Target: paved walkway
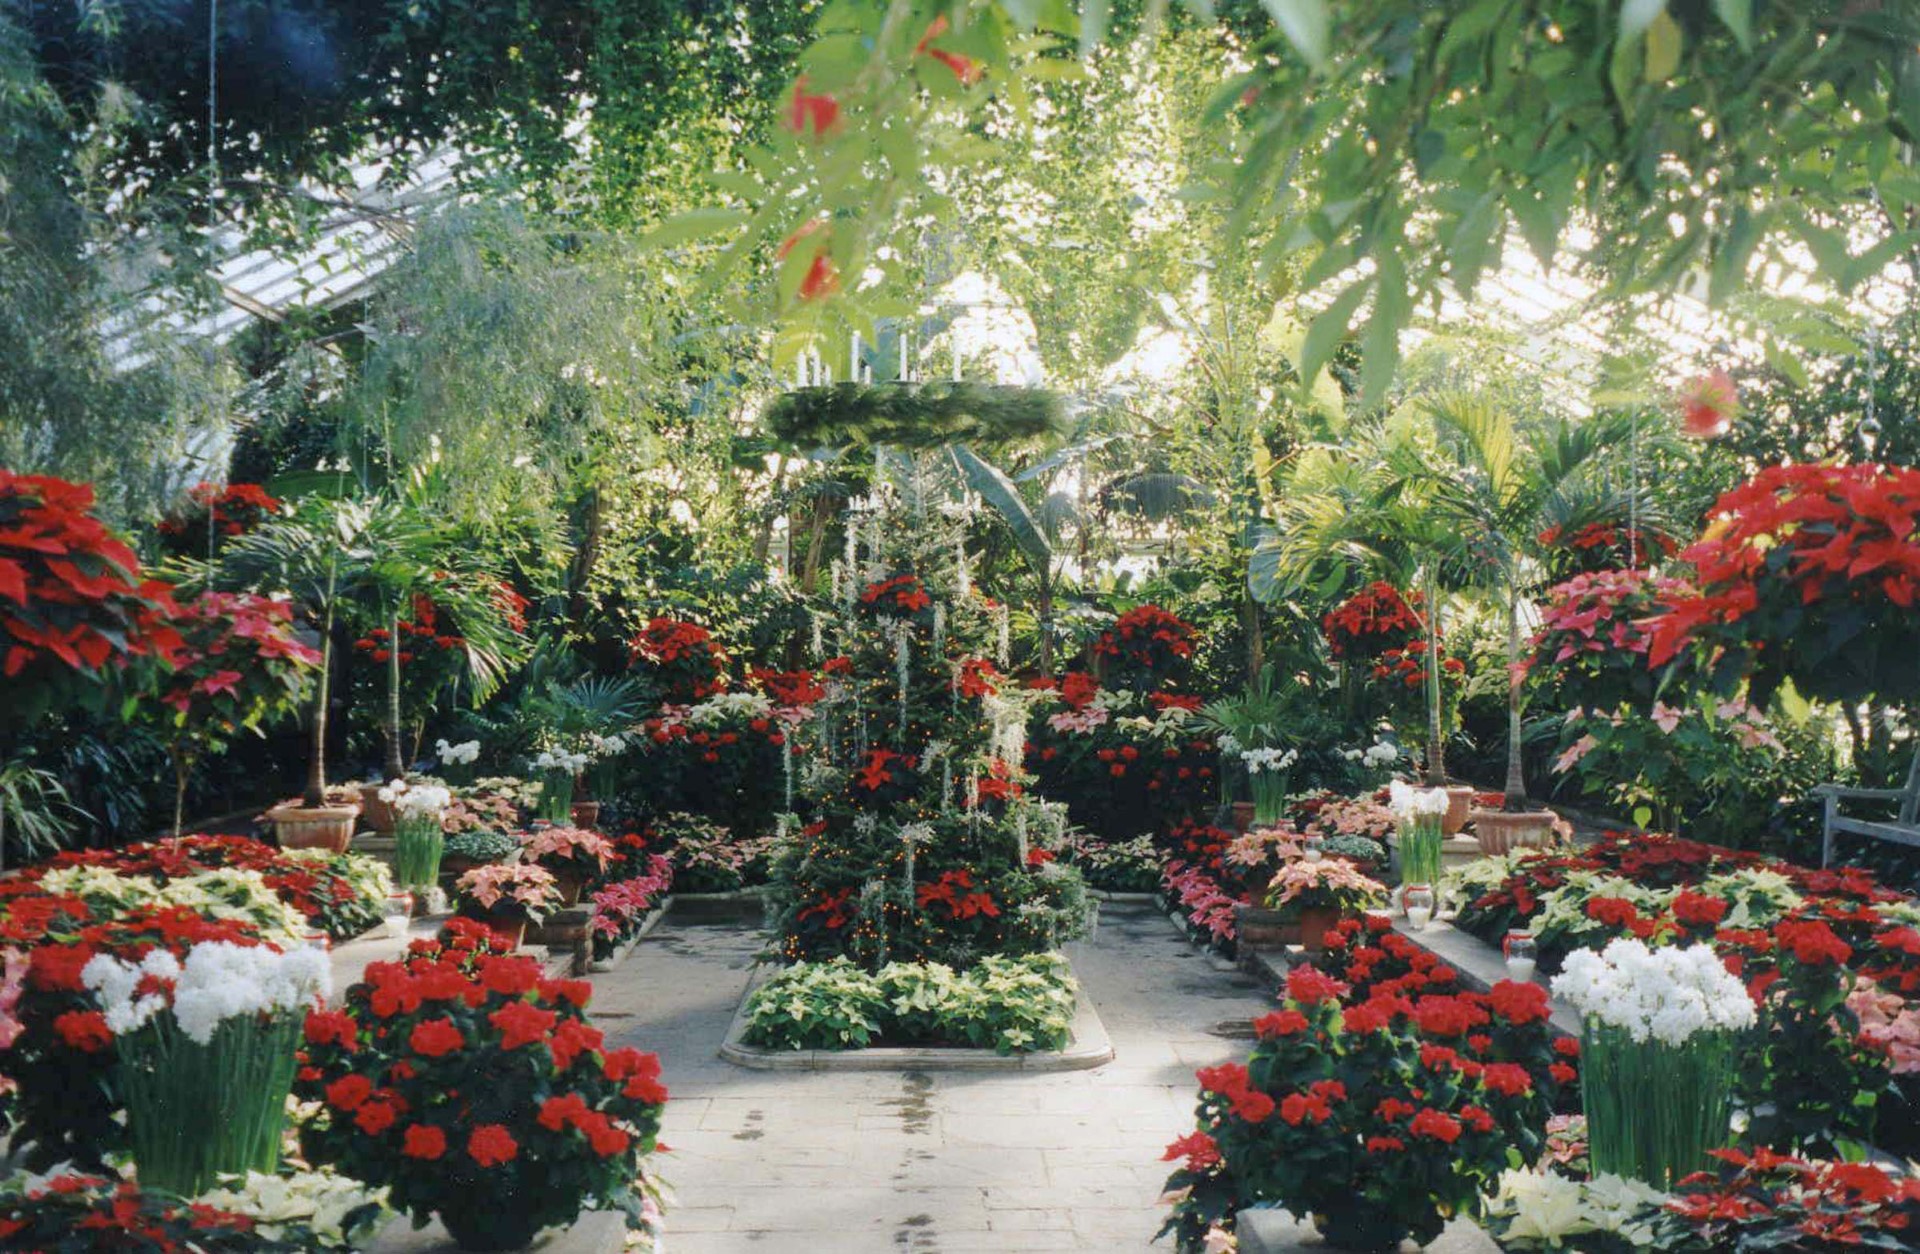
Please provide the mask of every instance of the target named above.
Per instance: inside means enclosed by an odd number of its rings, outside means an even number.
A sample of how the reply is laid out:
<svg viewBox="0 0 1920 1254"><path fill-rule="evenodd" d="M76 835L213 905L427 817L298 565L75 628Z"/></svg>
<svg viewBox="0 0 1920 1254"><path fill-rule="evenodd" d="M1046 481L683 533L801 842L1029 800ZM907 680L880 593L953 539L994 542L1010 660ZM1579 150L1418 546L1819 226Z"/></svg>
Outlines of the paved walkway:
<svg viewBox="0 0 1920 1254"><path fill-rule="evenodd" d="M1076 968L1110 1033L1117 1057L1098 1070L1050 1075L985 1075L948 1072L797 1073L744 1070L720 1060L716 1052L744 988L761 937L746 927L665 922L617 972L596 977L595 1018L613 1043L658 1051L671 1092L662 1138L674 1151L658 1160L676 1198L667 1215L667 1254L763 1251L862 1254L866 1251L1146 1251L1164 1212L1156 1203L1168 1166L1158 1160L1165 1144L1192 1127L1195 1068L1246 1055L1248 1020L1271 1004L1249 978L1217 968L1178 936L1165 918L1143 907L1106 905L1097 938L1068 947Z"/></svg>

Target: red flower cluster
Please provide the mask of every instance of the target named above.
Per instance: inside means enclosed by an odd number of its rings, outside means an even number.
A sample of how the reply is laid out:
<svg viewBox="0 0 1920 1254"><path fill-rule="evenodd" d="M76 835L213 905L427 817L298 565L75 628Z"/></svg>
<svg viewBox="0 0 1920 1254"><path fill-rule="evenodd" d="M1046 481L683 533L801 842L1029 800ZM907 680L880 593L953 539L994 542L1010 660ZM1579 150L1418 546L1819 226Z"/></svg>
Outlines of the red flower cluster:
<svg viewBox="0 0 1920 1254"><path fill-rule="evenodd" d="M310 1015L297 1090L304 1099L323 1101L335 1115L303 1131L308 1156L361 1177L391 1181L399 1208L419 1212L444 1206L460 1174L436 1165L456 1156L472 1171L523 1171L544 1182L535 1204L564 1218L606 1185L632 1181L636 1155L651 1148L666 1094L657 1057L632 1049L608 1049L583 1014L593 991L586 981L548 979L535 959L514 956L481 924L454 918L440 939L414 941L400 961L369 963L363 981L347 991L344 1007ZM514 1178L501 1174L497 1188L515 1190Z"/></svg>
<svg viewBox="0 0 1920 1254"><path fill-rule="evenodd" d="M1322 629L1333 657L1341 659L1368 660L1392 649L1400 649L1425 635L1427 627L1415 607L1422 603L1419 593L1404 594L1390 582L1374 581L1323 616Z"/></svg>
<svg viewBox="0 0 1920 1254"><path fill-rule="evenodd" d="M1827 1162L1788 1157L1762 1148L1749 1155L1733 1148L1712 1152L1724 1165L1720 1170L1700 1172L1681 1181L1669 1210L1687 1222L1705 1249L1774 1249L1911 1248L1912 1234L1920 1229L1920 1181L1867 1163Z"/></svg>
<svg viewBox="0 0 1920 1254"><path fill-rule="evenodd" d="M932 599L917 576L907 572L869 584L861 591L859 603L879 613L905 617L914 615L931 607Z"/></svg>
<svg viewBox="0 0 1920 1254"><path fill-rule="evenodd" d="M13 1250L139 1250L167 1254L238 1254L263 1246L253 1218L198 1202L183 1203L167 1195L142 1193L136 1183L64 1170L0 1203L0 1245ZM288 1225L282 1236L290 1249L306 1235L303 1225Z"/></svg>
<svg viewBox="0 0 1920 1254"><path fill-rule="evenodd" d="M1549 567L1557 575L1571 575L1645 566L1651 553L1670 558L1680 546L1672 537L1642 525L1631 529L1616 522L1596 521L1568 531L1556 525L1543 530L1537 537L1540 544L1553 551L1548 558Z"/></svg>
<svg viewBox="0 0 1920 1254"><path fill-rule="evenodd" d="M970 657L962 660L953 682L953 690L961 696L974 699L995 695L999 690L999 684L1004 678L988 658Z"/></svg>
<svg viewBox="0 0 1920 1254"><path fill-rule="evenodd" d="M920 909L927 910L940 905L948 918L956 921L981 916L997 918L1001 912L992 894L976 888L970 871L963 869L944 872L935 882L920 884L916 891L916 902Z"/></svg>
<svg viewBox="0 0 1920 1254"><path fill-rule="evenodd" d="M274 706L292 701L303 689L306 672L320 664L321 653L297 640L292 628L292 603L259 596L207 591L187 604L175 621L184 641L171 675L163 682L159 698L184 717L199 716L199 722L215 721L230 729L251 725Z"/></svg>
<svg viewBox="0 0 1920 1254"><path fill-rule="evenodd" d="M183 643L170 621L179 612L167 583L145 578L136 555L93 514L94 496L91 486L45 476L19 475L0 467L0 676L9 681L9 699L16 713L29 717L36 678L49 686L78 676L92 679L110 664L122 665L134 658L153 658L171 666Z"/></svg>
<svg viewBox="0 0 1920 1254"><path fill-rule="evenodd" d="M1197 634L1193 626L1157 605L1146 604L1123 614L1095 640L1091 650L1095 656L1105 660L1110 672L1122 677L1132 677L1158 681L1170 676L1176 666L1192 656Z"/></svg>
<svg viewBox="0 0 1920 1254"><path fill-rule="evenodd" d="M245 534L259 526L266 518L280 512L283 504L258 484L238 483L223 485L201 482L189 490L186 508L156 523L156 530L179 551L205 556L209 526L214 536L231 538Z"/></svg>
<svg viewBox="0 0 1920 1254"><path fill-rule="evenodd" d="M430 598L420 594L413 599L412 618L397 620L394 632L384 628L373 629L352 644L356 651L367 653L375 663L386 664L395 649L399 650L398 658L403 667L415 661L416 657L438 652L450 654L464 651L466 643L464 638L442 627L438 620L438 612Z"/></svg>
<svg viewBox="0 0 1920 1254"><path fill-rule="evenodd" d="M1388 649L1380 653L1370 672L1372 680L1403 689L1420 689L1426 684L1428 676L1426 653L1428 643L1423 639L1416 639L1401 647ZM1441 668L1443 677L1456 677L1465 673L1465 663L1457 657L1442 657Z"/></svg>
<svg viewBox="0 0 1920 1254"><path fill-rule="evenodd" d="M630 642L630 655L634 664L645 664L666 674L670 688L676 693L698 699L725 688L726 655L707 629L691 622L662 616L651 619Z"/></svg>
<svg viewBox="0 0 1920 1254"><path fill-rule="evenodd" d="M826 696L826 687L817 682L813 672L805 670L783 672L755 667L748 670L748 680L778 706L791 707L810 707Z"/></svg>
<svg viewBox="0 0 1920 1254"><path fill-rule="evenodd" d="M1861 464L1840 466L1788 465L1769 467L1718 499L1702 538L1680 555L1696 567L1698 593L1677 597L1651 627L1650 663L1661 666L1688 645L1764 646L1755 660L1755 681L1768 692L1787 673L1809 695L1851 700L1879 691L1911 691L1920 677L1920 616L1913 613L1920 594L1920 470ZM1885 673L1863 669L1863 658L1877 653Z"/></svg>

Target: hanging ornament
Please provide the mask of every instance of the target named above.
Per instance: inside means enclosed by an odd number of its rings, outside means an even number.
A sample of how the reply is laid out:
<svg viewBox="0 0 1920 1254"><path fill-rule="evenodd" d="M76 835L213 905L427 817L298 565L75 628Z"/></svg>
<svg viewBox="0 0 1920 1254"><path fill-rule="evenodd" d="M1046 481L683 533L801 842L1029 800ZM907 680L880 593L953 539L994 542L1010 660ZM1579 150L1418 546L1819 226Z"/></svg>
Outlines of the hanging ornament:
<svg viewBox="0 0 1920 1254"><path fill-rule="evenodd" d="M1739 413L1739 404L1737 388L1731 376L1723 369L1717 369L1695 378L1682 387L1675 399L1681 422L1681 433L1689 438L1704 440L1716 439L1728 432Z"/></svg>

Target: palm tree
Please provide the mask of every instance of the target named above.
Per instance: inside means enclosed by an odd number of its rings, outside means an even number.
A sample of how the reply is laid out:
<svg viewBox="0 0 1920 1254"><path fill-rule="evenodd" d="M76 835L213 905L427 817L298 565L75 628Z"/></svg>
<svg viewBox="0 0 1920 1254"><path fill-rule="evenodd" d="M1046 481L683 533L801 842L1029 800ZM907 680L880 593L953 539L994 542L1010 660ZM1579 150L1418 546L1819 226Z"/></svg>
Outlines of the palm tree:
<svg viewBox="0 0 1920 1254"><path fill-rule="evenodd" d="M238 586L284 592L291 597L319 632L322 661L312 720L312 739L303 804L324 805L326 777L325 755L333 632L341 619L385 626L391 633L416 594L430 594L461 629L473 698L482 700L497 686L516 648L493 596L498 585L477 555L460 550L449 531L408 500L386 497L369 500L308 499L291 515L276 518L229 545L222 558L217 577ZM390 779L404 774L398 647L389 650L385 715L386 773Z"/></svg>
<svg viewBox="0 0 1920 1254"><path fill-rule="evenodd" d="M1389 461L1418 497L1427 542L1441 541L1434 551L1444 569L1497 595L1506 621L1508 654L1508 757L1502 809L1510 813L1529 810L1522 751L1522 605L1544 575L1542 533L1627 514L1626 500L1638 487L1616 485L1608 457L1631 437L1627 418L1604 413L1581 420L1550 419L1524 423L1487 392L1450 392L1429 399L1422 407L1433 419L1431 448L1410 441L1396 446Z"/></svg>

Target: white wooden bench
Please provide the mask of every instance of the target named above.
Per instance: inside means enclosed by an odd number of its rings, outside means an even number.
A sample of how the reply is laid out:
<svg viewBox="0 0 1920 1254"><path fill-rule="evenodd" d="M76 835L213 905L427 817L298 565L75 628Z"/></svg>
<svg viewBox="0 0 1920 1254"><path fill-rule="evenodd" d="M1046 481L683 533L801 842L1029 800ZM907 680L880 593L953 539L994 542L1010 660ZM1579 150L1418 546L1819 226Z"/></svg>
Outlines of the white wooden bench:
<svg viewBox="0 0 1920 1254"><path fill-rule="evenodd" d="M1917 748L1903 789L1868 789L1829 784L1819 786L1812 791L1824 801L1822 867L1832 863L1835 835L1842 833L1860 835L1904 845L1920 847L1920 748ZM1847 800L1897 802L1896 817L1890 821L1869 820L1842 814L1841 803Z"/></svg>

